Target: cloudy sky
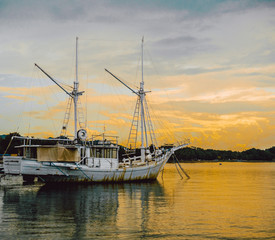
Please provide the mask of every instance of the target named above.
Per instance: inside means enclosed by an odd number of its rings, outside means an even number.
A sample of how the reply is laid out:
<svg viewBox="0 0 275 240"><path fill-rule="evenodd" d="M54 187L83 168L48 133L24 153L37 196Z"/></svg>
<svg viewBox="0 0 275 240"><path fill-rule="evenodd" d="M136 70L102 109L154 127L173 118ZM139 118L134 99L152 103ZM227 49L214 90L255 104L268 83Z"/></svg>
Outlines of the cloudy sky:
<svg viewBox="0 0 275 240"><path fill-rule="evenodd" d="M138 0L103 0L99 1L87 0L54 0L43 1L31 0L0 0L0 96L1 100L0 125L0 133L7 133L17 131L21 134L33 136L59 136L67 103L67 96L35 67L34 63L38 64L53 77L64 84L72 85L75 77L75 37L79 36L79 72L80 88L86 91L81 100L90 134L102 132L119 135L121 144L126 141L135 104L136 96L105 72L105 67L134 88L139 85L140 78L141 40L144 35L144 76L146 89L153 92L147 94L151 114L160 144L190 138L192 146L219 149L244 150L252 147L265 149L275 145L275 1L236 0L232 1L212 0L191 1L177 0Z"/></svg>

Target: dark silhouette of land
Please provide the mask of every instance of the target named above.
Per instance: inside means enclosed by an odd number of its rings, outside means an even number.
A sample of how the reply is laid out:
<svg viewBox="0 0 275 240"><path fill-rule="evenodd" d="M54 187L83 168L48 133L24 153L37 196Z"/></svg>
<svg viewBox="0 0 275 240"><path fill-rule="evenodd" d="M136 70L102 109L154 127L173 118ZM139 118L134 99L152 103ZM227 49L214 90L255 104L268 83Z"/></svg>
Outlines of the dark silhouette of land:
<svg viewBox="0 0 275 240"><path fill-rule="evenodd" d="M180 162L205 161L253 161L251 162L260 161L274 161L275 159L275 146L274 145L273 147L263 150L252 148L241 152L237 151L225 150L221 150L205 149L193 147L187 147L179 150L175 153Z"/></svg>

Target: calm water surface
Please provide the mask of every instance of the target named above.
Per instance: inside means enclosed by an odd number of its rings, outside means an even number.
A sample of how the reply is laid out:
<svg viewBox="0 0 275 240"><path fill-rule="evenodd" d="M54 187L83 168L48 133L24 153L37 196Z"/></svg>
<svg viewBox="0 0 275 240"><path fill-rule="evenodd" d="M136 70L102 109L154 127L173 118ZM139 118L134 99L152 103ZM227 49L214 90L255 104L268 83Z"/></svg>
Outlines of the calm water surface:
<svg viewBox="0 0 275 240"><path fill-rule="evenodd" d="M158 181L152 183L126 184L57 186L52 187L35 184L31 185L24 185L16 178L2 180L0 187L0 239L140 239L144 238L153 239L275 239L275 163L224 163L220 165L216 163L187 163L181 164L192 178L188 180L180 178L173 164L166 165L163 176L159 176Z"/></svg>

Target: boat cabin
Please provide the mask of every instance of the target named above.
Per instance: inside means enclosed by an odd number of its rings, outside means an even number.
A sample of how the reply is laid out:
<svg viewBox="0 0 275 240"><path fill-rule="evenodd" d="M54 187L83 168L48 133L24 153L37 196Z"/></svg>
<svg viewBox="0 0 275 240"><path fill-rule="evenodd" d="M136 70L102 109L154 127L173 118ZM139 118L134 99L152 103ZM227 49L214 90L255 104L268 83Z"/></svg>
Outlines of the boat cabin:
<svg viewBox="0 0 275 240"><path fill-rule="evenodd" d="M111 136L107 136L103 134L102 135L92 136L92 140L90 142L89 140L89 145L86 149L86 156L88 160L87 164L91 167L101 168L108 169L118 168L119 164L118 163L118 137Z"/></svg>
<svg viewBox="0 0 275 240"><path fill-rule="evenodd" d="M118 142L117 137L104 136L106 135L102 135L92 136L91 140L83 141L75 141L67 139L66 140L54 139L33 139L31 138L17 137L23 140L22 144L16 147L18 150L18 156L20 156L24 159L35 160L39 162L66 162L77 163L81 165L86 165L90 167L109 169L118 168L119 164L118 163Z"/></svg>

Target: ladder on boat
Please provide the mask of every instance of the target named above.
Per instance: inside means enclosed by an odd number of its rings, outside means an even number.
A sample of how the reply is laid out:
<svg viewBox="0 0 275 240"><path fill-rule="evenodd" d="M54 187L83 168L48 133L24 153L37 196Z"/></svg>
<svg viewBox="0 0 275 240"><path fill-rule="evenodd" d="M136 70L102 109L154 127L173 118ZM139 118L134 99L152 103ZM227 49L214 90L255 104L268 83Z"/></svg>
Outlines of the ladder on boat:
<svg viewBox="0 0 275 240"><path fill-rule="evenodd" d="M80 129L85 129L86 127L83 110L82 105L79 97L77 104L78 116L78 120Z"/></svg>
<svg viewBox="0 0 275 240"><path fill-rule="evenodd" d="M127 147L133 151L136 149L137 138L138 128L139 117L140 107L140 97L138 97L138 99L136 103L135 109L133 117L130 131L128 139Z"/></svg>
<svg viewBox="0 0 275 240"><path fill-rule="evenodd" d="M59 135L63 136L66 136L68 124L70 117L71 108L73 100L74 99L70 97L68 100L65 114L62 127L61 134Z"/></svg>
<svg viewBox="0 0 275 240"><path fill-rule="evenodd" d="M148 106L147 101L148 100L144 99L145 104L143 105L145 105L145 109L148 126L148 130L150 135L151 141L152 146L153 145L154 149L155 151L158 145L157 140L155 136L155 132L154 131L153 126L150 115Z"/></svg>
<svg viewBox="0 0 275 240"><path fill-rule="evenodd" d="M68 122L69 124L71 110L72 106L73 98L69 98L67 104L66 110L63 122L61 133L60 135L62 136L66 136L67 134ZM78 117L79 127L83 129L85 129L85 124L83 110L83 109L79 98L77 104L78 113Z"/></svg>

